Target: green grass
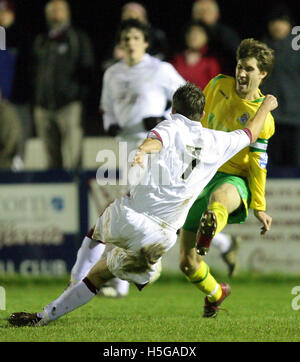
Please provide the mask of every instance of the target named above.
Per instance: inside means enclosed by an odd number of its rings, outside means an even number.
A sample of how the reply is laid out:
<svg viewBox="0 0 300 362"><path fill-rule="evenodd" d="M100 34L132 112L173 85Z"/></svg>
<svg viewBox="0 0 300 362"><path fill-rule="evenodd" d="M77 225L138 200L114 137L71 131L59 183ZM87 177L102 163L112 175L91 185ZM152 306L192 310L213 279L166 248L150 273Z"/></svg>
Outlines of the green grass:
<svg viewBox="0 0 300 362"><path fill-rule="evenodd" d="M220 341L300 341L300 311L294 311L291 306L292 298L291 289L295 286L300 284L299 280L277 276L264 277L242 275L230 282L234 293L223 303L228 313L221 311L216 319L201 319L203 298L201 293L182 278L170 275L163 277L153 285L139 292L132 285L129 297L115 300L95 297L90 303L45 327L37 328L28 327L22 328L11 327L6 320L11 313L18 311L36 312L41 310L43 306L57 298L65 287L66 280L32 279L11 278L7 280L0 279L0 285L5 286L7 297L7 311L0 311L0 341L11 342L15 341L48 342L52 341L135 342L185 342Z"/></svg>

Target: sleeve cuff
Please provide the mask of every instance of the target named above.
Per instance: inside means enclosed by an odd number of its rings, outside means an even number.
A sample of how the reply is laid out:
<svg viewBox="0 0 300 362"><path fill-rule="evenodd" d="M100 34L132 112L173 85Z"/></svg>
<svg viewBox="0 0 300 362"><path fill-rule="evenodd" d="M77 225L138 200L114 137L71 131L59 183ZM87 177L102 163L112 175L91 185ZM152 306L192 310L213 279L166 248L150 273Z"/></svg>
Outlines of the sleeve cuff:
<svg viewBox="0 0 300 362"><path fill-rule="evenodd" d="M147 136L148 138L157 139L163 144L163 141L159 133L155 130L151 130L150 133L149 131Z"/></svg>
<svg viewBox="0 0 300 362"><path fill-rule="evenodd" d="M250 140L250 143L252 143L252 139L253 139L251 131L247 128L244 128L243 130L248 136Z"/></svg>

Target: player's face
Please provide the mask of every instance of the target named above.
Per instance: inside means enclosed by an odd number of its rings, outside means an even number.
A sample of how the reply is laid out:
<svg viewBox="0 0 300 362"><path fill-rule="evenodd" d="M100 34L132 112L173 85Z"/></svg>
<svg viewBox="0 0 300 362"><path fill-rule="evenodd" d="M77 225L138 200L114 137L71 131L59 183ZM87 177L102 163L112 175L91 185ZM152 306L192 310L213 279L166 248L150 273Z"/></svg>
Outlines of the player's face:
<svg viewBox="0 0 300 362"><path fill-rule="evenodd" d="M238 94L243 98L248 95L256 92L262 80L267 74L267 72L261 72L258 67L256 58L252 57L252 58L239 59L236 68L236 90Z"/></svg>
<svg viewBox="0 0 300 362"><path fill-rule="evenodd" d="M143 32L135 28L131 28L131 29L123 31L121 35L121 47L125 54L125 59L128 64L133 65L139 63L143 57L145 53L148 46L148 43L145 41Z"/></svg>

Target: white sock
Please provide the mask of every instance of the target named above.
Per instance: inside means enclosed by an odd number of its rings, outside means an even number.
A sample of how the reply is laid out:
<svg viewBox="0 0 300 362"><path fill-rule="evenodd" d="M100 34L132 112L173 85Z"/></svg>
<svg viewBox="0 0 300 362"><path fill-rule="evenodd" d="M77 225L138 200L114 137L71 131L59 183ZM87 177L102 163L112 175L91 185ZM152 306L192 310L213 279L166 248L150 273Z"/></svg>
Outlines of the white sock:
<svg viewBox="0 0 300 362"><path fill-rule="evenodd" d="M220 232L214 237L212 241L212 245L213 245L219 249L221 253L226 253L229 249L231 244L231 240L229 235L225 234Z"/></svg>
<svg viewBox="0 0 300 362"><path fill-rule="evenodd" d="M105 249L106 245L100 243L89 238L90 237L85 237L79 250L78 249L77 257L76 261L72 269L71 274L71 283L75 283L82 280L88 274L90 270L100 259Z"/></svg>
<svg viewBox="0 0 300 362"><path fill-rule="evenodd" d="M111 284L117 291L120 295L124 296L128 294L129 288L130 285L128 281L119 279L120 278L115 278L111 280Z"/></svg>
<svg viewBox="0 0 300 362"><path fill-rule="evenodd" d="M91 300L96 294L90 290L84 282L82 281L75 285L74 285L68 289L57 299L45 307L41 313L38 313L38 317L45 319L47 321L51 321L55 320L64 315L85 304Z"/></svg>

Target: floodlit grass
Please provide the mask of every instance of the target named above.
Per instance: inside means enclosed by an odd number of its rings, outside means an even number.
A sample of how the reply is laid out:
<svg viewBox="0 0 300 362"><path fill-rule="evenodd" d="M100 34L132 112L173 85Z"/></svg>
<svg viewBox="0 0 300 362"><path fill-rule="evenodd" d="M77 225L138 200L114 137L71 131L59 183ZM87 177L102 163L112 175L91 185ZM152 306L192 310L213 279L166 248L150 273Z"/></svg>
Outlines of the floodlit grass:
<svg viewBox="0 0 300 362"><path fill-rule="evenodd" d="M229 312L220 311L216 319L202 319L203 295L180 276L162 276L159 281L140 292L132 285L129 297L121 299L107 299L100 297L95 297L90 303L45 327L35 328L30 327L20 328L11 327L6 320L11 313L20 311L35 312L41 311L42 307L57 298L64 289L67 279L55 281L48 279L28 279L24 280L19 278L0 279L0 285L5 287L7 296L6 311L0 311L0 341L39 342L87 341L100 342L186 342L221 341L300 341L300 311L292 310L292 299L296 297L291 294L292 287L300 284L300 280L285 278L278 276L265 277L244 275L230 282L233 292L223 305Z"/></svg>

